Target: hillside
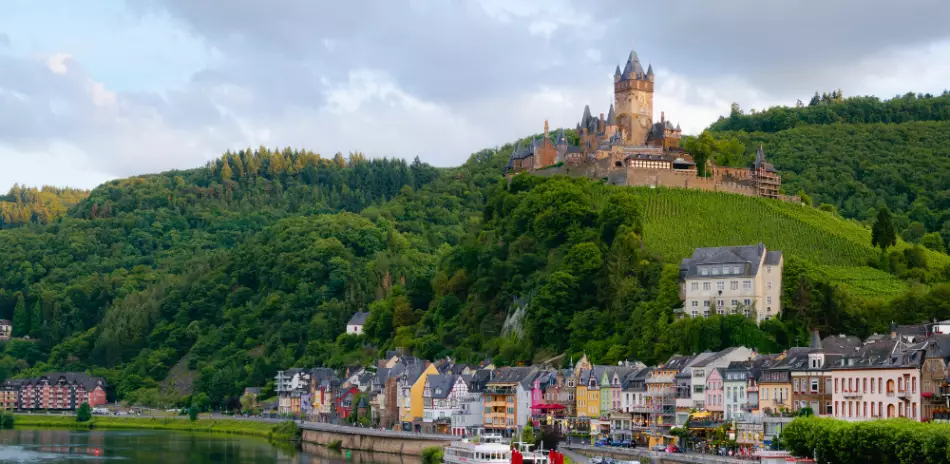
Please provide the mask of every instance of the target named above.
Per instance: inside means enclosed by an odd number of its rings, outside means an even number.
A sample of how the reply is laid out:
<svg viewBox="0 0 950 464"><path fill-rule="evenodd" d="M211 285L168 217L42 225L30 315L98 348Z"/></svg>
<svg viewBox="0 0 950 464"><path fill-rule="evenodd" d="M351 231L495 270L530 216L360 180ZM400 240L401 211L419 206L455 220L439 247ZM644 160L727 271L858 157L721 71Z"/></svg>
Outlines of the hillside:
<svg viewBox="0 0 950 464"><path fill-rule="evenodd" d="M872 247L870 231L864 226L811 207L730 194L677 189L638 189L638 197L643 201L645 213L644 228L644 240L648 248L669 260L677 260L689 256L695 247L737 245L761 242L771 249L781 250L794 259L825 275L829 281L847 286L854 295L892 297L909 288L907 283L892 274L868 266L868 259L880 253ZM950 264L950 256L927 250L926 255L930 267L941 268ZM896 249L903 250L909 246L901 242Z"/></svg>
<svg viewBox="0 0 950 464"><path fill-rule="evenodd" d="M68 210L90 194L86 190L45 186L39 189L15 185L4 195L0 195L0 229L18 227L34 224L47 224L65 215Z"/></svg>
<svg viewBox="0 0 950 464"><path fill-rule="evenodd" d="M122 179L99 186L58 221L0 232L0 318L14 319L16 335L32 339L7 342L0 360L0 377L29 375L51 370L85 370L107 377L117 398L148 404L190 403L173 385L189 385L203 404L232 405L245 385L266 385L279 368L320 365L337 367L370 362L382 351L400 346L428 359L451 354L466 362L492 357L499 363L518 363L562 353L586 353L603 364L633 358L653 363L677 352L693 352L741 344L772 352L807 340L808 329L866 335L891 323L950 317L947 256L902 244L883 257L871 247L866 227L808 207L742 196L679 190L623 188L585 179L517 175L509 185L500 174L514 146L476 153L460 168L437 169L419 162L338 156L328 159L305 151L257 149L228 153L203 168ZM759 326L739 315L675 321L678 261L696 247L760 242L787 254L782 317ZM343 335L345 322L355 311L370 311L364 338Z"/></svg>
<svg viewBox="0 0 950 464"><path fill-rule="evenodd" d="M716 138L737 139L745 145L745 158L729 159L728 164L742 165L751 161L755 148L762 144L771 160L782 173L784 191L792 193L803 191L812 196L816 204L831 204L842 216L868 222L880 206L886 206L895 213L895 223L905 240L942 250L950 238L950 92L937 96L916 96L912 94L883 101L873 97L855 97L837 101L831 100L800 107L777 107L747 115L738 110L709 127Z"/></svg>

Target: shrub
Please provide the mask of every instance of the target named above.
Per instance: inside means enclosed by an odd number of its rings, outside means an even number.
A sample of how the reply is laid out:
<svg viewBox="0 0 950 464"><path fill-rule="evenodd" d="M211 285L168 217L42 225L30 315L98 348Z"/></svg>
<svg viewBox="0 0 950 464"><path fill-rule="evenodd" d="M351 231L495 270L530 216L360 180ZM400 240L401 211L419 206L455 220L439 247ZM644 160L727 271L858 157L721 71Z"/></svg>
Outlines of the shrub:
<svg viewBox="0 0 950 464"><path fill-rule="evenodd" d="M199 411L197 406L193 405L188 409L188 411L189 419L193 422L197 420Z"/></svg>
<svg viewBox="0 0 950 464"><path fill-rule="evenodd" d="M443 449L440 447L435 446L431 447L428 447L423 450L422 456L422 460L423 464L441 464L443 461Z"/></svg>
<svg viewBox="0 0 950 464"><path fill-rule="evenodd" d="M7 429L12 429L14 425L15 421L15 417L12 411L8 411L4 410L0 416L0 428Z"/></svg>
<svg viewBox="0 0 950 464"><path fill-rule="evenodd" d="M327 445L328 448L334 450L340 450L342 447L342 441L340 440L331 440Z"/></svg>
<svg viewBox="0 0 950 464"><path fill-rule="evenodd" d="M77 410L76 417L76 421L81 423L89 421L92 417L92 413L90 405L86 402L83 402Z"/></svg>

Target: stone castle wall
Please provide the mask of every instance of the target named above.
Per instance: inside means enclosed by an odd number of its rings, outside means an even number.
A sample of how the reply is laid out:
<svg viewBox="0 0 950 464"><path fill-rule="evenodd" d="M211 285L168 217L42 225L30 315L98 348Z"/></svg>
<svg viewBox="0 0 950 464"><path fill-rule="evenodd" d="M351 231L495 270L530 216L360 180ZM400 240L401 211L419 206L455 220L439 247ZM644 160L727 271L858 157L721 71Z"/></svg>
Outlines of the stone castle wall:
<svg viewBox="0 0 950 464"><path fill-rule="evenodd" d="M574 166L564 165L531 171L531 174L546 177L561 175L572 177L584 177L594 179L605 179L608 184L624 186L645 186L692 189L732 193L750 196L759 196L753 180L749 178L743 179L728 175L717 175L713 177L698 177L691 173L679 172L663 169L648 169L631 167L617 168L610 165L610 159ZM779 195L779 200L795 203L801 203L801 198L797 196Z"/></svg>

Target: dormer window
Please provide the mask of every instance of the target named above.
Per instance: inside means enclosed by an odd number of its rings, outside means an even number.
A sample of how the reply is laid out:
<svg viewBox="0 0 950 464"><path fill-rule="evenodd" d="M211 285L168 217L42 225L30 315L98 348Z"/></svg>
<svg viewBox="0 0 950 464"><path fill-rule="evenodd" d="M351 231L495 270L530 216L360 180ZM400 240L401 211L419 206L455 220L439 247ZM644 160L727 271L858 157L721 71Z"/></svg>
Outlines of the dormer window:
<svg viewBox="0 0 950 464"><path fill-rule="evenodd" d="M708 275L708 268L703 267L703 268L700 269L700 273L703 277L704 276Z"/></svg>

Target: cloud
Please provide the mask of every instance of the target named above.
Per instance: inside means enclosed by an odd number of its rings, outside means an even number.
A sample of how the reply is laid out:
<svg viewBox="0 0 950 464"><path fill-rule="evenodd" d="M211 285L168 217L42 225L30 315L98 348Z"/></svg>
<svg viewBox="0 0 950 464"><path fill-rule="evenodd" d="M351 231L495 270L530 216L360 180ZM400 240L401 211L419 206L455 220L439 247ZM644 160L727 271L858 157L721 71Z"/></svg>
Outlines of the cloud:
<svg viewBox="0 0 950 464"><path fill-rule="evenodd" d="M939 93L950 77L950 29L940 22L950 13L950 3L943 0L907 0L898 6L884 0L803 0L796 2L762 2L757 0L616 2L603 0L351 1L327 6L307 0L260 2L256 0L126 0L127 9L63 24L70 33L40 35L42 30L0 20L0 28L13 35L0 37L0 162L20 170L0 172L0 187L17 179L40 178L45 165L56 180L75 172L76 185L91 186L105 178L197 166L226 150L259 145L304 147L323 153L361 151L370 156L419 157L437 165L458 165L473 151L541 131L545 118L555 127L574 127L587 103L594 113L606 112L612 97L612 69L635 47L644 64L653 63L657 76L655 112L681 124L686 133L697 133L738 102L745 110L805 100L816 90L844 89L846 95L873 94L887 97L908 91ZM31 18L63 21L82 10L63 15L36 11ZM897 10L915 12L915 22L900 21Z"/></svg>

